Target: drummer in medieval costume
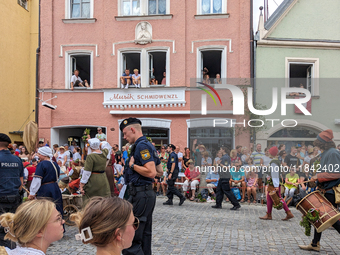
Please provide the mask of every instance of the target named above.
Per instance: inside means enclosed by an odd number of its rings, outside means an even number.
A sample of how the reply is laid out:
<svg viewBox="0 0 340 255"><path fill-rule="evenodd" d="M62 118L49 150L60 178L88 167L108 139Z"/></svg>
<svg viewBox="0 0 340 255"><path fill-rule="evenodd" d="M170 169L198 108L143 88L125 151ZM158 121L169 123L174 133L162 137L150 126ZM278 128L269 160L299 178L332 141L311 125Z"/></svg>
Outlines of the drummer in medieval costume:
<svg viewBox="0 0 340 255"><path fill-rule="evenodd" d="M288 208L287 204L285 202L281 197L281 192L280 179L281 169L280 167L281 163L277 157L278 153L278 147L274 146L268 150L272 159L270 163L270 167L268 167L266 172L263 173L266 178L268 182L267 203L267 212L264 217L260 217L261 220L272 220L272 213L271 215L273 205L278 209L282 209L282 206L286 213L286 217L281 220L286 221L294 217L294 216Z"/></svg>
<svg viewBox="0 0 340 255"><path fill-rule="evenodd" d="M90 198L96 196L107 197L111 196L110 188L108 180L105 171L107 158L109 151L106 149L100 150L100 140L96 138L88 139L89 147L89 153L86 159L84 169L80 183L80 191L83 196L83 202L85 203Z"/></svg>
<svg viewBox="0 0 340 255"><path fill-rule="evenodd" d="M30 194L28 198L30 200L41 197L42 198L50 198L56 204L56 208L63 216L62 199L62 195L57 182L59 178L60 174L60 169L57 163L52 161L53 156L52 151L49 147L45 146L38 149L38 154L40 161L37 166L30 188Z"/></svg>
<svg viewBox="0 0 340 255"><path fill-rule="evenodd" d="M336 166L340 164L340 153L336 150L336 146L332 139L333 139L333 131L329 129L320 133L317 138L314 142L314 146L319 147L322 153L321 156L320 166L316 168L320 169L318 170L316 175L312 177L312 181L318 181L319 190L323 193L325 198L336 208L337 206L335 202L335 192L333 187L337 187L340 183L340 173L335 171ZM316 229L314 229L314 237L312 241L309 245L299 245L300 248L306 250L311 250L320 251L320 241L322 232L318 233ZM340 223L338 220L332 225L337 232L340 233Z"/></svg>

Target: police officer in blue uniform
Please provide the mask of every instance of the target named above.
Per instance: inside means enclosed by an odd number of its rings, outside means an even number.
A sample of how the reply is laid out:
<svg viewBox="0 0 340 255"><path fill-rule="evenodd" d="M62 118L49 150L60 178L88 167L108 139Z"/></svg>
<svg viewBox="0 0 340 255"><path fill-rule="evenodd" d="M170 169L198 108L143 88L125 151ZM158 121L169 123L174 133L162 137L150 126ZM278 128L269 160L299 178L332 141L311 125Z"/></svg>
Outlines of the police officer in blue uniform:
<svg viewBox="0 0 340 255"><path fill-rule="evenodd" d="M156 199L156 195L153 189L153 181L156 175L161 176L163 172L162 170L161 163L155 148L142 133L141 121L139 119L130 117L122 121L120 125L120 129L123 133L124 137L132 146L129 157L126 162L126 167L124 171L124 180L129 186L129 197L128 201L132 203L134 216L139 219L140 223L139 227L135 233L134 239L130 248L123 250L124 255L130 254L139 255L151 255L152 223L152 215L154 210Z"/></svg>
<svg viewBox="0 0 340 255"><path fill-rule="evenodd" d="M22 200L21 196L21 192L23 183L24 170L22 162L20 158L16 156L12 155L8 149L8 145L12 142L6 134L0 133L0 209L1 213L9 212L14 213L20 204ZM15 243L8 240L4 240L5 233L4 228L0 227L0 246L4 246L8 247L12 249L15 248Z"/></svg>
<svg viewBox="0 0 340 255"><path fill-rule="evenodd" d="M168 200L162 204L165 205L173 205L173 195L177 195L180 199L179 206L183 204L186 199L181 193L175 186L175 182L178 177L179 170L178 163L178 157L176 153L175 152L176 147L172 144L169 144L167 150L170 155L169 156L167 164L168 174L167 178L168 190L167 194Z"/></svg>

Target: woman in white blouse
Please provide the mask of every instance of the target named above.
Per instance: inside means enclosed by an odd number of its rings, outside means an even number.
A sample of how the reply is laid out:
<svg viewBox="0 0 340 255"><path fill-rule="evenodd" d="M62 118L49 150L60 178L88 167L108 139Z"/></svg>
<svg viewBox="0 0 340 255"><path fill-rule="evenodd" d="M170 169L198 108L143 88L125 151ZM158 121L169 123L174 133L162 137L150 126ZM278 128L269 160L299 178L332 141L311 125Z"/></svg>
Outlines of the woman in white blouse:
<svg viewBox="0 0 340 255"><path fill-rule="evenodd" d="M65 148L62 146L60 146L57 150L57 151L54 155L55 158L57 162L61 160L62 166L65 166L67 162L67 153L65 152Z"/></svg>

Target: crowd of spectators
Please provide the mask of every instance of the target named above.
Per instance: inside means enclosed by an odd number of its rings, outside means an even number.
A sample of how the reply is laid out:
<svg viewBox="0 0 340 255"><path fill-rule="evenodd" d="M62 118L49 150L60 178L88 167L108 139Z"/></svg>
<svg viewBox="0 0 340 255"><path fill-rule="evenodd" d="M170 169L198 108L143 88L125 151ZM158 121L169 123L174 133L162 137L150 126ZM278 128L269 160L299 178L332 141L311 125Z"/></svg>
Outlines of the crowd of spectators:
<svg viewBox="0 0 340 255"><path fill-rule="evenodd" d="M241 203L246 202L256 204L265 198L266 190L265 185L267 181L263 172L264 167L269 167L272 159L266 147L263 151L261 144L256 144L254 152L244 146L239 145L230 150L225 146L221 146L217 151L208 151L204 144L194 139L191 148L187 147L181 150L180 146L176 146L175 152L178 158L178 165L181 173L176 182L177 187L191 200L195 200L201 190L206 189L209 195L208 201L216 201L216 189L218 185L219 177L218 167L221 166L222 158L228 158L230 170L230 187ZM291 201L295 194L305 195L309 192L314 191L316 187L311 187L306 183L313 175L313 171L303 171L309 170L320 153L319 149L310 145L299 144L291 147L288 154L284 144L279 144L278 148L279 162L289 170L280 176L281 189L286 201ZM79 181L88 153L89 146L81 147L73 140L70 145L66 143L60 146L56 143L52 147L53 155L52 160L56 162L60 168L59 182L62 192L71 193L79 193ZM113 144L111 151L111 160L109 165L112 169L114 176L115 189L113 193L118 194L124 186L124 168L128 155L130 144L126 144L120 148L117 144ZM13 154L21 158L25 168L25 180L27 188L30 189L35 170L39 161L38 152L28 153L24 145L11 144L10 148ZM158 152L163 171L163 176L154 178L156 194L165 196L167 192L167 164L169 157L166 144L157 147L153 142ZM106 142L106 136L99 127L96 137L102 142ZM40 142L38 147L49 146L48 142Z"/></svg>
<svg viewBox="0 0 340 255"><path fill-rule="evenodd" d="M236 196L239 192L239 202L260 203L264 202L266 195L266 183L269 181L266 179L265 168L269 169L270 163L273 159L269 153L269 148L262 149L261 144L256 144L253 153L246 147L239 145L232 149L222 146L214 153L206 148L204 144L199 142L195 139L192 145L193 150L186 147L182 153L178 145L175 151L178 157L180 169L184 174L184 178L179 176L178 181L179 186L185 194L191 189L190 200L194 200L198 187L202 190L207 188L209 195L208 201L214 201L216 198L216 188L218 184L219 178L218 166L221 166L222 157L229 157L230 169L230 186ZM290 203L295 195L300 194L302 197L316 189L303 182L308 181L313 175L313 163L318 157L321 152L318 147L308 146L298 144L290 148L288 155L284 144L278 144L279 155L279 160L282 165L286 169L280 177L281 189L284 195L284 199ZM166 146L163 145L159 153L163 166L164 173L163 177L156 179L157 187L157 195L161 195L160 186L165 196L166 188L166 162L169 155L165 152Z"/></svg>

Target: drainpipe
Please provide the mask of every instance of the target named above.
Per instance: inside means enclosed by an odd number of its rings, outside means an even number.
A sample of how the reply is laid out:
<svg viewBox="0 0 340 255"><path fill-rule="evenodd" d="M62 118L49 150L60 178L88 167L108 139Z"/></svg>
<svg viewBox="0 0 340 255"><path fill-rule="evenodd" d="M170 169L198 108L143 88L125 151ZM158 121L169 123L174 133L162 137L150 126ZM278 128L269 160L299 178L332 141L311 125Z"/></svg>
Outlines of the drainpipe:
<svg viewBox="0 0 340 255"><path fill-rule="evenodd" d="M36 50L36 81L35 106L35 122L38 123L39 103L39 68L40 50L41 42L40 23L40 19L41 9L40 4L41 6L41 0L39 0L39 12L38 27L39 25L38 32L38 47Z"/></svg>
<svg viewBox="0 0 340 255"><path fill-rule="evenodd" d="M253 103L254 105L256 104L255 99L256 88L255 73L255 49L256 51L254 40L253 21L253 1L250 1L250 45L250 82L251 86L253 89L253 96L252 94L253 99ZM251 141L254 145L256 139L256 135L255 128L253 128L253 140Z"/></svg>

